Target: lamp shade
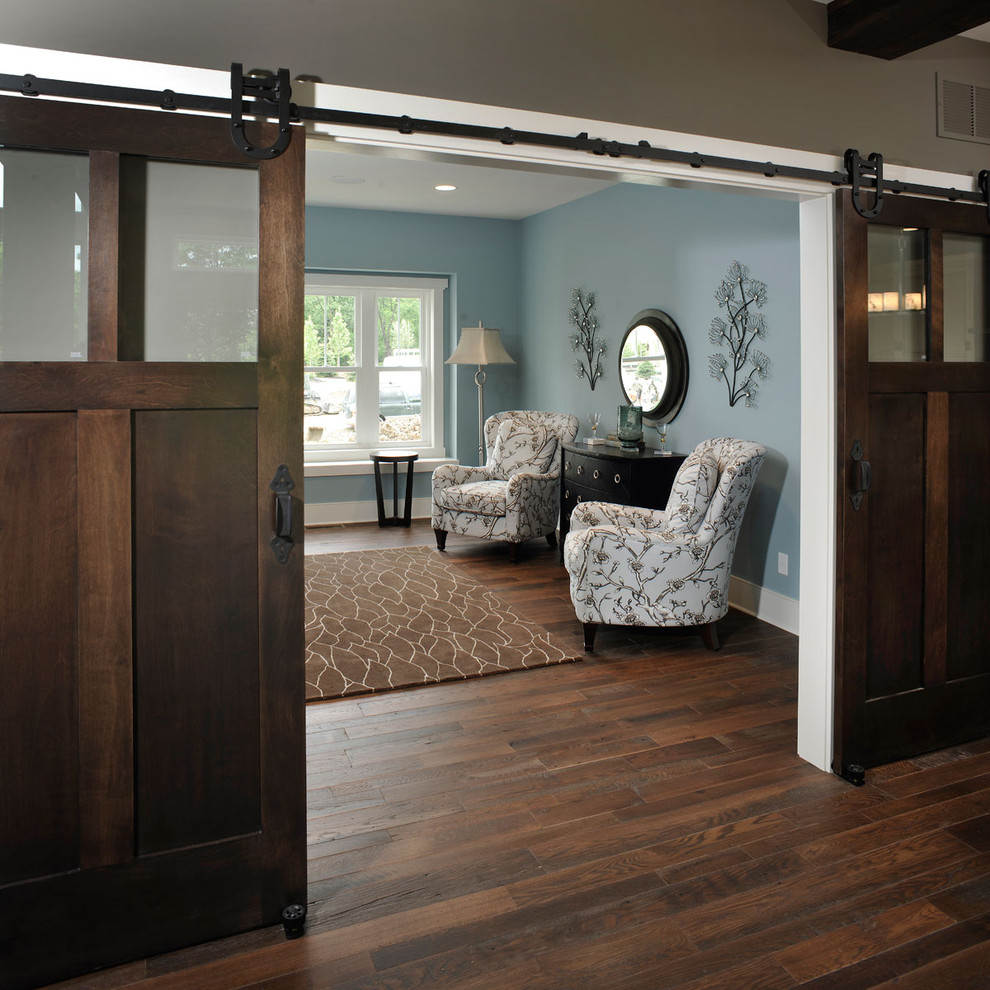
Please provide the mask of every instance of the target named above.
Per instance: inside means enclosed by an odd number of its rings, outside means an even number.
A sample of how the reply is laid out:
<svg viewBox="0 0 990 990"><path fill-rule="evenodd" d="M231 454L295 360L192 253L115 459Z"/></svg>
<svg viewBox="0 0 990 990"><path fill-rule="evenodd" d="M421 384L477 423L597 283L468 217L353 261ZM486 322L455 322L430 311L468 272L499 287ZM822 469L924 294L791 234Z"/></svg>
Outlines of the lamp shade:
<svg viewBox="0 0 990 990"><path fill-rule="evenodd" d="M462 328L459 341L454 351L445 363L452 364L465 364L481 366L489 364L515 363L514 359L506 351L500 337L500 330L495 328L485 328L480 322L478 327Z"/></svg>

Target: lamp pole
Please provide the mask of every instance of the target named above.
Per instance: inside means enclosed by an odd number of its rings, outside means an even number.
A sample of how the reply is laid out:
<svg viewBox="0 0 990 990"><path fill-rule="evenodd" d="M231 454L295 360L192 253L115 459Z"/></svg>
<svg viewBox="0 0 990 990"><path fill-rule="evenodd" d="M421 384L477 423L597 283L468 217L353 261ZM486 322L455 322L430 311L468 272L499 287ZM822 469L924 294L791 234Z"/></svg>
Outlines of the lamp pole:
<svg viewBox="0 0 990 990"><path fill-rule="evenodd" d="M479 463L484 464L486 460L486 455L483 429L484 425L484 387L487 377L486 373L482 365L479 365L474 377L475 382L478 388L478 416L479 428L478 432L479 442Z"/></svg>
<svg viewBox="0 0 990 990"><path fill-rule="evenodd" d="M494 328L485 328L480 321L478 327L462 328L461 337L454 351L445 363L450 364L469 364L478 366L474 378L478 391L478 446L480 463L485 463L486 449L484 434L484 386L487 377L484 365L496 363L515 363L502 344L499 330Z"/></svg>

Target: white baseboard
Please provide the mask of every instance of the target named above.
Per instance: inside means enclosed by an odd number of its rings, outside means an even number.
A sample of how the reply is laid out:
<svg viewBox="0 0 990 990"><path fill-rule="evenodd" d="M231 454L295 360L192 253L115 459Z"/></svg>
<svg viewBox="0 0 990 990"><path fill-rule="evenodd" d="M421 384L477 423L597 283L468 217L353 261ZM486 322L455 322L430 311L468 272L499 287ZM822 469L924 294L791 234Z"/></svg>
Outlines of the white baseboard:
<svg viewBox="0 0 990 990"><path fill-rule="evenodd" d="M321 503L306 503L304 510L305 526L310 527L352 523L377 522L378 518L376 501L364 501ZM431 496L413 498L411 515L413 519L430 518L432 509L432 500ZM385 502L385 510L388 515L392 515L392 500L388 497ZM398 506L400 516L404 510L404 501L401 497Z"/></svg>
<svg viewBox="0 0 990 990"><path fill-rule="evenodd" d="M799 601L769 590L746 580L735 576L730 576L729 597L730 605L786 631L798 635L800 626L799 617Z"/></svg>

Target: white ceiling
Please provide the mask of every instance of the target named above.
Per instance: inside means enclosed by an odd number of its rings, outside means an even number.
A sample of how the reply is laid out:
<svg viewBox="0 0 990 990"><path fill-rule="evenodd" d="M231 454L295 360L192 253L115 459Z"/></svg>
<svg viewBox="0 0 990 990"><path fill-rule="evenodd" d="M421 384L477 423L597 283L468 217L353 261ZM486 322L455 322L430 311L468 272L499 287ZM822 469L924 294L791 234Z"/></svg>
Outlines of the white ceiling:
<svg viewBox="0 0 990 990"><path fill-rule="evenodd" d="M377 153L372 149L359 152L340 150L334 143L311 139L307 145L306 203L312 205L481 217L518 220L597 192L620 180L609 172L595 176L571 172L563 174L546 169L532 170L476 164L466 161L423 156L412 158ZM434 189L437 184L456 185L456 191L441 192Z"/></svg>

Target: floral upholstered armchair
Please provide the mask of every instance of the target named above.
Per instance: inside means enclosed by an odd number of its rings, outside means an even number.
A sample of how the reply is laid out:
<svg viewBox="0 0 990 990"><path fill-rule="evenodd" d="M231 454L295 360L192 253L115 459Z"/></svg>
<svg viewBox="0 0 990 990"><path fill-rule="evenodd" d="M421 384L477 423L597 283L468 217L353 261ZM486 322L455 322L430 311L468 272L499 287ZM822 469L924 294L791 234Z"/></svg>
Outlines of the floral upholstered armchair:
<svg viewBox="0 0 990 990"><path fill-rule="evenodd" d="M592 652L599 623L650 626L695 626L710 649L719 649L715 623L728 612L728 585L738 530L767 449L760 444L743 440L720 438L702 441L681 465L664 512L593 501L579 504L572 513L563 556L570 580L570 594L578 619L584 624L585 652Z"/></svg>
<svg viewBox="0 0 990 990"><path fill-rule="evenodd" d="M484 430L488 462L483 466L441 465L432 475L432 521L438 549L444 550L448 532L507 542L510 562L516 562L519 544L528 539L545 536L551 546L555 546L559 512L560 488L560 444L572 441L576 437L579 421L575 415L532 411L505 411L486 419Z"/></svg>

